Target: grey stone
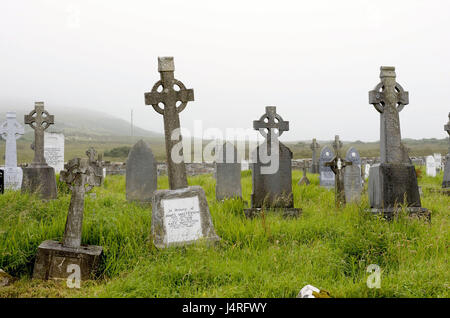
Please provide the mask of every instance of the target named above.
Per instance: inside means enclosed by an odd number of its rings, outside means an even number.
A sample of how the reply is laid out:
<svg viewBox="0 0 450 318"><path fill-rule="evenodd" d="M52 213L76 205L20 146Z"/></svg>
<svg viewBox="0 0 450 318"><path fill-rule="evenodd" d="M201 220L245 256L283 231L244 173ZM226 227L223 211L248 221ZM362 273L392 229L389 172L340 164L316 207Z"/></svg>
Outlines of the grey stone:
<svg viewBox="0 0 450 318"><path fill-rule="evenodd" d="M199 241L212 242L220 241L220 239L215 232L204 190L198 186L193 186L175 190L159 190L155 192L152 204L152 214L151 231L154 245L158 248L163 248L191 244Z"/></svg>
<svg viewBox="0 0 450 318"><path fill-rule="evenodd" d="M319 172L320 186L328 188L330 188L334 187L335 180L335 176L333 172L330 167L325 166L325 162L330 162L334 157L334 153L332 149L328 146L326 146L322 148L319 159Z"/></svg>
<svg viewBox="0 0 450 318"><path fill-rule="evenodd" d="M128 201L151 202L154 193L157 189L157 164L150 148L143 140L139 140L130 151L128 155L126 167L126 197Z"/></svg>
<svg viewBox="0 0 450 318"><path fill-rule="evenodd" d="M215 171L216 183L216 200L222 200L226 198L242 198L241 179L241 164L238 160L237 155L237 151L233 144L227 142L221 145L218 145L216 153Z"/></svg>
<svg viewBox="0 0 450 318"><path fill-rule="evenodd" d="M258 214L261 208L277 209L286 209L295 211L298 216L302 210L294 207L294 203L292 189L292 153L289 148L279 142L278 137L285 131L289 130L289 122L285 121L276 112L276 107L272 106L267 106L266 111L259 120L253 123L254 129L259 131L266 140L252 152L252 184L251 209L245 210L247 216Z"/></svg>
<svg viewBox="0 0 450 318"><path fill-rule="evenodd" d="M102 177L98 175L87 159L74 158L68 162L67 170L61 170L60 179L67 183L72 192L62 243L49 240L44 242L39 246L33 273L33 278L44 279L66 279L71 272L69 265L74 265L79 266L81 274L81 280L90 279L95 272L102 251L102 247L96 246L81 246L82 230L85 194L95 186L100 186Z"/></svg>
<svg viewBox="0 0 450 318"><path fill-rule="evenodd" d="M369 197L371 209L373 213L386 215L389 218L400 210L399 204L402 204L406 198L407 211L411 214L419 214L427 217L430 215L427 209L421 207L420 197L415 169L407 153L406 149L401 142L399 113L409 102L409 96L396 81L395 67L383 67L382 65L380 75L381 81L373 90L369 92L369 103L373 105L380 114L380 163L374 165L370 168L369 187Z"/></svg>
<svg viewBox="0 0 450 318"><path fill-rule="evenodd" d="M344 181L344 168L353 164L351 161L347 161L342 159L341 154L342 143L339 139L339 135L336 135L333 145L336 154L334 158L330 162L326 162L324 166L330 167L332 171L335 175L335 206L339 207L346 203L346 199Z"/></svg>
<svg viewBox="0 0 450 318"><path fill-rule="evenodd" d="M304 160L303 159L302 166L303 175L302 177L297 184L300 185L308 185L310 184L310 180L307 177L308 162Z"/></svg>
<svg viewBox="0 0 450 318"><path fill-rule="evenodd" d="M357 202L360 200L362 191L363 180L361 176L362 172L361 167L361 159L359 153L355 148L351 147L346 154L346 161L352 162L352 165L346 166L344 169L344 184L345 196L346 202Z"/></svg>
<svg viewBox="0 0 450 318"><path fill-rule="evenodd" d="M446 155L446 160L444 168L444 173L442 187L445 188L450 188L450 137L449 139L449 148L447 156ZM444 127L444 129L448 134L450 136L450 112L448 116L449 118L448 122Z"/></svg>
<svg viewBox="0 0 450 318"><path fill-rule="evenodd" d="M177 144L181 145L182 137L180 130L180 126L179 113L184 110L188 102L194 100L194 91L191 89L186 89L182 82L174 78L174 64L173 57L158 57L158 70L162 79L155 83L150 93L145 93L145 104L153 107L155 111L162 115L164 120L165 140L169 182L170 189L178 189L188 187L186 169L183 157L183 150L182 145L177 153L179 155L176 161L172 156L172 150ZM163 109L160 104L164 105ZM180 104L177 106L178 101Z"/></svg>
<svg viewBox="0 0 450 318"><path fill-rule="evenodd" d="M311 145L310 145L312 152L312 161L311 172L314 173L319 173L319 161L317 156L317 152L320 147L321 146L317 143L316 138L314 138Z"/></svg>
<svg viewBox="0 0 450 318"><path fill-rule="evenodd" d="M5 287L11 285L16 279L14 278L10 275L5 272L1 269L0 270L0 288L3 287Z"/></svg>
<svg viewBox="0 0 450 318"><path fill-rule="evenodd" d="M6 117L6 121L0 124L0 134L6 142L5 155L4 182L4 189L19 190L21 187L23 177L23 173L21 168L17 166L17 153L16 140L20 138L24 133L24 127L17 122L15 112L7 112Z"/></svg>
<svg viewBox="0 0 450 318"><path fill-rule="evenodd" d="M47 200L52 199L56 199L57 195L55 172L53 168L47 165L44 155L44 132L50 125L54 124L54 116L49 114L44 108L44 102L35 102L35 109L28 114L24 116L24 122L32 127L35 133L34 150L35 153L33 161L28 167L23 168L23 178L21 190L23 192L29 192L39 194L41 198Z"/></svg>

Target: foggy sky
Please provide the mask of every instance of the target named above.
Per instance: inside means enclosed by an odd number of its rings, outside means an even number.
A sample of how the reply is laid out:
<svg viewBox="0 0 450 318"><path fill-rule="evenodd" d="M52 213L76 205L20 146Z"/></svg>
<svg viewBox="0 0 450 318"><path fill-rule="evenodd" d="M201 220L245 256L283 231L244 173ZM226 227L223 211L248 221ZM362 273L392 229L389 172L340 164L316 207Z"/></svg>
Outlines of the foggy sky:
<svg viewBox="0 0 450 318"><path fill-rule="evenodd" d="M253 120L259 119L266 106L277 106L277 112L290 123L290 131L284 133L281 140L332 139L336 133L344 140L374 141L379 139L379 115L368 101L368 93L379 81L380 65L396 66L397 80L410 94L410 102L400 114L402 138L443 138L447 136L443 129L450 107L450 1L415 1L362 0L348 1L212 1L167 1L133 1L0 0L0 108L16 105L34 107L34 101L44 101L48 110L65 107L90 108L128 120L133 108L135 125L151 131L163 132L163 118L144 102L144 96L158 79L157 56L175 56L175 77L194 90L195 98L180 115L182 126L191 130L194 120L203 120L203 128L251 128Z"/></svg>

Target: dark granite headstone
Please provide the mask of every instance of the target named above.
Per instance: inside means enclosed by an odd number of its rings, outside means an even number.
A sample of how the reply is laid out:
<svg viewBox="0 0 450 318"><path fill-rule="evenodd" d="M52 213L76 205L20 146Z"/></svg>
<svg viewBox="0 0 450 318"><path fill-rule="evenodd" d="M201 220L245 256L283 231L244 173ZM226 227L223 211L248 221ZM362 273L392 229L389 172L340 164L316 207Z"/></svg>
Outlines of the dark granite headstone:
<svg viewBox="0 0 450 318"><path fill-rule="evenodd" d="M283 209L284 215L293 216L297 216L301 213L301 209L294 208L294 203L292 189L292 151L277 139L283 132L289 130L289 122L283 120L276 112L276 107L272 106L267 106L265 112L258 121L254 121L254 129L258 130L266 138L265 142L258 146L252 153L252 184L251 209L246 209L245 214L249 217L257 216L262 208L273 209Z"/></svg>
<svg viewBox="0 0 450 318"><path fill-rule="evenodd" d="M328 188L330 188L334 187L335 180L335 176L333 172L330 167L326 167L324 163L329 162L334 158L334 153L332 149L328 146L326 146L322 148L319 159L319 172L320 186Z"/></svg>
<svg viewBox="0 0 450 318"><path fill-rule="evenodd" d="M139 140L129 152L126 167L126 197L128 201L151 202L153 195L157 188L157 165L150 147L143 140Z"/></svg>
<svg viewBox="0 0 450 318"><path fill-rule="evenodd" d="M238 160L237 155L237 151L233 144L227 142L217 147L215 167L216 189L216 200L222 200L226 198L231 198L235 197L242 198L241 181L241 164Z"/></svg>
<svg viewBox="0 0 450 318"><path fill-rule="evenodd" d="M352 165L346 166L344 169L344 185L346 202L358 202L361 198L363 179L362 181L361 159L359 153L355 148L351 147L346 154L346 160L352 162Z"/></svg>
<svg viewBox="0 0 450 318"><path fill-rule="evenodd" d="M369 103L373 105L380 114L380 164L375 164L370 168L369 185L368 187L371 212L376 214L380 214L389 219L396 215L401 209L400 204L406 203L409 214L430 217L430 212L426 209L421 207L419 190L414 166L408 156L407 151L401 141L399 112L409 103L409 95L396 80L395 68L382 66L380 75L381 81L373 90L369 92Z"/></svg>

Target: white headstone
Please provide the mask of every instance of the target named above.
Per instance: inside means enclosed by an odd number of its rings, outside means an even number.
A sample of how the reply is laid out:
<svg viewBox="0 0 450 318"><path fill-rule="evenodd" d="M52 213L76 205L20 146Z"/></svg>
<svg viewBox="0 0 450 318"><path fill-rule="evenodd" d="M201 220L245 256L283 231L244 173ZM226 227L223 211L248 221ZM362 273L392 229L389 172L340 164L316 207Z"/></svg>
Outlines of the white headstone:
<svg viewBox="0 0 450 318"><path fill-rule="evenodd" d="M364 175L365 179L368 179L370 174L370 169L371 165L370 164L366 164L365 167Z"/></svg>
<svg viewBox="0 0 450 318"><path fill-rule="evenodd" d="M434 156L437 171L441 171L442 169L442 155L439 153L434 153L433 158Z"/></svg>
<svg viewBox="0 0 450 318"><path fill-rule="evenodd" d="M427 176L435 177L436 175L436 165L435 160L433 156L427 156L426 159L426 172Z"/></svg>
<svg viewBox="0 0 450 318"><path fill-rule="evenodd" d="M23 176L23 172L21 168L17 166L17 155L16 140L20 138L24 133L24 128L16 121L16 112L7 112L6 116L7 120L0 125L0 134L2 138L6 140L5 159L5 168L1 168L4 170L4 185L5 189L18 190L21 188L22 180Z"/></svg>
<svg viewBox="0 0 450 318"><path fill-rule="evenodd" d="M247 160L241 160L241 171L249 170L249 161Z"/></svg>
<svg viewBox="0 0 450 318"><path fill-rule="evenodd" d="M64 135L61 133L44 132L44 156L46 160L47 164L55 169L55 173L59 173L62 170L64 170Z"/></svg>

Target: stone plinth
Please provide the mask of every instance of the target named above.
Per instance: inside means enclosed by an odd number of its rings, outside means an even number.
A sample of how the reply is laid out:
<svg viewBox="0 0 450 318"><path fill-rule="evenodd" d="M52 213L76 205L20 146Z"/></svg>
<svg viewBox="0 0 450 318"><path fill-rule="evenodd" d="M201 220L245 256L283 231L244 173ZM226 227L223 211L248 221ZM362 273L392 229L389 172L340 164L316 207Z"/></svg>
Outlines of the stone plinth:
<svg viewBox="0 0 450 318"><path fill-rule="evenodd" d="M92 279L98 266L102 252L102 247L89 245L75 248L64 247L61 243L50 240L46 240L38 248L33 274L33 279L39 279L46 280L50 279L61 280L65 280L74 272L72 268L68 268L69 265L75 265L79 266L80 272L80 277L81 281Z"/></svg>
<svg viewBox="0 0 450 318"><path fill-rule="evenodd" d="M23 178L22 185L21 189L22 193L27 192L33 193L37 193L42 199L46 200L57 199L57 191L55 173L54 168L47 166L41 167L27 167L23 168Z"/></svg>

